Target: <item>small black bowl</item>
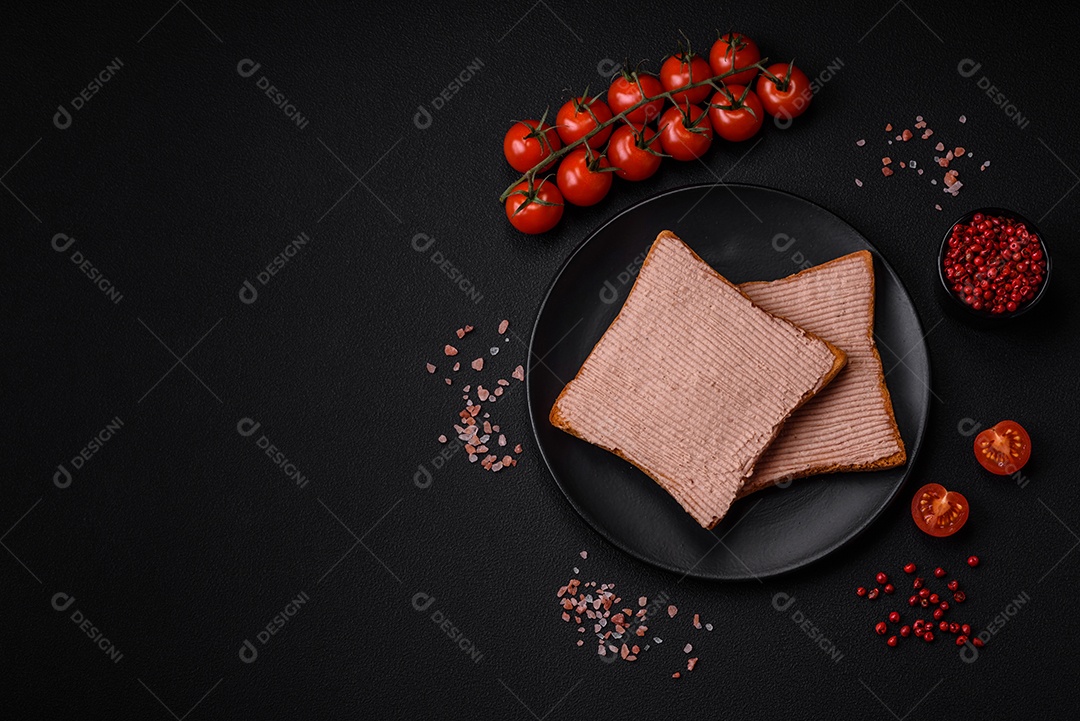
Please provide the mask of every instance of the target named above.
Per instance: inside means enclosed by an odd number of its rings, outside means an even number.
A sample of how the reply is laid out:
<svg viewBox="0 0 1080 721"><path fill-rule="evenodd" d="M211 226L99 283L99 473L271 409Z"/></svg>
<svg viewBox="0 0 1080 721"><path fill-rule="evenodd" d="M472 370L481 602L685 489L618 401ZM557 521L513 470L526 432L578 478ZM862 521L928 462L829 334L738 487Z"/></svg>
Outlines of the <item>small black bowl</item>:
<svg viewBox="0 0 1080 721"><path fill-rule="evenodd" d="M965 319L981 326L987 326L1014 319L1031 311L1045 296L1051 277L1052 262L1043 233L1032 221L1015 211L998 207L987 207L973 210L965 214L950 224L943 237L937 259L937 268L941 292L948 297L942 300L946 307ZM1037 237L1046 262L1046 271L1041 285L1033 298L1018 306L1016 311L997 314L984 310L976 310L965 303L953 292L952 287L945 274L944 262L953 228L958 224L970 222L977 213L989 216L999 216L1011 218L1025 225L1029 232L1034 232Z"/></svg>

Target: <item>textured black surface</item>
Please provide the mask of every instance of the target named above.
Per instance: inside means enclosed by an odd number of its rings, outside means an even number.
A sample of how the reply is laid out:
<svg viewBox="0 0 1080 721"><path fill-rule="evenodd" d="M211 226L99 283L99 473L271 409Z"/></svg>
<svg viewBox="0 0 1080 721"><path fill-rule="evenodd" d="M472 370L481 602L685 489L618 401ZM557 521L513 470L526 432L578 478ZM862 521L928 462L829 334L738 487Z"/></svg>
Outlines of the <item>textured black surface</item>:
<svg viewBox="0 0 1080 721"><path fill-rule="evenodd" d="M18 718L544 717L559 714L769 718L1068 717L1076 700L1074 592L1080 510L1075 454L1078 337L1075 119L1080 109L1066 74L1080 20L1068 6L969 3L669 5L660 9L547 1L510 7L341 7L321 3L242 12L187 1L113 10L73 5L16 11L5 17L2 176L3 437L1 709ZM916 533L905 503L894 503L862 538L818 565L765 583L722 584L683 580L640 563L601 540L568 505L529 443L521 466L494 476L453 456L421 490L413 476L437 454L459 398L422 370L453 329L467 322L487 330L504 317L528 329L549 280L574 245L612 214L660 190L720 178L787 189L831 209L874 242L909 287L928 333L935 398L929 432L911 482L943 481L971 499L974 515L964 532L943 542ZM813 76L840 62L807 114L786 131L769 126L754 150L718 146L702 164L670 165L651 181L617 190L595 209L570 212L556 233L529 239L509 230L495 197L513 177L498 153L508 119L539 115L625 56L660 59L684 29L700 45L731 24L753 35L773 58L795 57ZM984 204L1010 206L1040 222L1055 257L1055 282L1041 316L1002 332L976 331L943 316L933 296L936 245L952 217ZM1022 593L1028 597L970 665L943 642L888 649L870 629L892 603L858 601L852 589L907 560L954 569L973 550L985 563L962 576L971 594L962 616L984 629ZM615 583L627 598L668 596L682 611L654 628L666 640L635 663L604 665L559 617L553 594L577 565L585 578ZM1036 439L1025 487L978 472L959 422L1020 419ZM886 146L885 122L907 127L924 114L940 139L976 153L959 168L965 187L954 200L930 184L932 145ZM115 417L122 428L60 489L52 477ZM123 64L62 131L52 117L116 58ZM482 65L421 131L413 117L478 58ZM436 249L465 274L483 298L475 304L429 260ZM311 239L264 287L256 275L302 231ZM263 434L310 480L301 489L255 445ZM264 75L309 121L300 129L256 86ZM115 305L70 260L77 250L124 296ZM302 592L310 599L264 646L256 634ZM528 418L523 394L506 399L504 425L527 440ZM77 610L123 654L116 664L70 619ZM476 663L430 619L444 614L483 654ZM883 155L916 158L927 174L880 175ZM978 86L985 76L1028 120L1021 128ZM843 656L836 662L791 619L802 614ZM675 682L686 640L702 660L692 674ZM688 626L692 611L716 625L711 635ZM526 352L512 343L498 357L512 367ZM245 279L260 289L253 305L237 298ZM245 638L260 650L254 664L238 658ZM418 232L436 240L424 254L409 245ZM60 232L77 240L62 253L49 245ZM420 591L436 599L424 613L410 603ZM246 57L262 64L250 78L236 71ZM236 431L245 417L262 424L249 438ZM63 613L50 604L59 592L76 598ZM778 592L796 598L784 613L771 605ZM982 64L970 78L957 72L966 57Z"/></svg>
<svg viewBox="0 0 1080 721"><path fill-rule="evenodd" d="M804 199L773 189L727 183L719 193L715 183L667 192L625 211L590 236L561 269L540 310L530 348L529 405L540 452L569 500L602 535L637 557L678 574L707 579L758 580L804 566L826 555L868 528L903 485L915 463L877 472L847 473L786 483L735 503L722 521L709 531L700 527L667 492L640 470L612 454L553 427L547 418L566 381L574 376L621 309L637 271L660 229L674 229L704 261L733 283L776 278L862 250L877 250L840 218ZM916 310L896 274L878 257L875 262L875 333L898 425L910 458L917 459L931 403L930 372L924 334ZM806 259L793 264L796 252Z"/></svg>

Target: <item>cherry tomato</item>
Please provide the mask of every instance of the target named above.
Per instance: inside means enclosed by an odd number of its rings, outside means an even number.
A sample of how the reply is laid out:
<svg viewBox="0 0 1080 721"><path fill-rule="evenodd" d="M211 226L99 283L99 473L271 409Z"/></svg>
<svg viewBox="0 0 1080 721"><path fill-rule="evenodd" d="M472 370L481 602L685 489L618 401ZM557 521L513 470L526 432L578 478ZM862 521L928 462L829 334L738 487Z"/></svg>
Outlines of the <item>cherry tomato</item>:
<svg viewBox="0 0 1080 721"><path fill-rule="evenodd" d="M974 442L974 449L977 460L987 470L998 475L1010 475L1021 469L1029 460L1031 452L1031 440L1024 428L1014 421L1004 420L978 434Z"/></svg>
<svg viewBox="0 0 1080 721"><path fill-rule="evenodd" d="M813 94L810 87L810 82L805 73L792 64L786 65L781 63L769 66L766 70L777 78L776 82L763 73L758 79L756 90L766 112L777 118L791 119L804 113L808 108Z"/></svg>
<svg viewBox="0 0 1080 721"><path fill-rule="evenodd" d="M728 32L715 41L710 51L709 60L713 75L720 75L736 68L746 67L759 61L761 57L759 49L754 41L741 34ZM755 67L724 78L723 82L729 86L734 85L748 86L753 80L758 71Z"/></svg>
<svg viewBox="0 0 1080 721"><path fill-rule="evenodd" d="M762 126L764 119L764 113L761 102L753 91L746 87L731 85L714 94L709 105L709 119L716 134L729 141L736 142L744 141L756 135Z"/></svg>
<svg viewBox="0 0 1080 721"><path fill-rule="evenodd" d="M643 73L628 74L624 72L619 74L608 89L607 99L611 112L617 115L647 97L656 96L664 90L659 79L654 75ZM626 120L638 127L659 117L663 109L664 99L660 98L625 115Z"/></svg>
<svg viewBox="0 0 1080 721"><path fill-rule="evenodd" d="M564 143L569 144L579 139L601 124L612 118L612 113L607 104L597 98L588 98L578 97L566 102L557 113L556 122L558 133ZM590 138L586 144L595 149L601 148L611 135L613 129L609 126Z"/></svg>
<svg viewBox="0 0 1080 721"><path fill-rule="evenodd" d="M542 121L528 120L514 123L504 136L504 154L511 167L520 172L525 172L534 167L546 157L562 147L562 143L555 129L549 125L541 125ZM544 170L551 168L550 163Z"/></svg>
<svg viewBox="0 0 1080 721"><path fill-rule="evenodd" d="M657 134L650 128L644 127L640 132L629 126L622 126L614 131L607 149L607 156L612 166L617 168L616 173L619 177L632 181L640 181L649 178L659 169L662 159L659 154L649 149L656 142L652 142Z"/></svg>
<svg viewBox="0 0 1080 721"><path fill-rule="evenodd" d="M531 200L527 181L517 185L505 201L506 214L512 225L521 232L528 234L544 233L554 227L562 217L564 206L563 197L553 182L545 180L537 181Z"/></svg>
<svg viewBox="0 0 1080 721"><path fill-rule="evenodd" d="M588 152L584 146L573 150L562 159L557 172L557 185L566 201L577 206L591 206L601 201L610 190L613 180L613 172L601 170L610 167L606 158Z"/></svg>
<svg viewBox="0 0 1080 721"><path fill-rule="evenodd" d="M681 52L667 58L661 66L660 76L662 84L665 90L672 91L691 83L705 80L711 76L709 64L701 57L689 52L685 53ZM687 102L694 104L699 104L707 98L710 92L710 87L706 85L691 90L673 93L673 97L679 106L685 106Z"/></svg>
<svg viewBox="0 0 1080 721"><path fill-rule="evenodd" d="M688 161L702 156L710 147L713 136L713 131L705 111L693 104L686 109L675 107L669 108L660 118L660 141L665 153L680 161Z"/></svg>
<svg viewBox="0 0 1080 721"><path fill-rule="evenodd" d="M940 537L950 536L960 530L969 517L969 504L962 494L949 491L939 484L933 483L924 486L915 494L911 506L912 516L918 528L931 536Z"/></svg>

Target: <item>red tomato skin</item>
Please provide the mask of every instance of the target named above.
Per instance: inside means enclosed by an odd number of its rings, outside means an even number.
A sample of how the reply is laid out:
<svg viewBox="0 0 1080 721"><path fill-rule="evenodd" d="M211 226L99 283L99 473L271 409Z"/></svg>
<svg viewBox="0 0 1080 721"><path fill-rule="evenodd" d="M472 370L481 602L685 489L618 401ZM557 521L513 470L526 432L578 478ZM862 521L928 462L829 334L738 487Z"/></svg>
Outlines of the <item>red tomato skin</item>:
<svg viewBox="0 0 1080 721"><path fill-rule="evenodd" d="M613 134L608 146L607 157L612 166L617 168L616 173L620 178L636 182L644 180L655 174L661 165L662 158L637 147L633 129L626 126L617 129ZM651 128L645 127L642 132L646 140L650 139L656 134Z"/></svg>
<svg viewBox="0 0 1080 721"><path fill-rule="evenodd" d="M974 451L977 459L984 469L997 475L1012 475L1024 467L1030 459L1031 451L1031 440L1029 434L1019 423L1009 420L999 422L992 427L981 431L974 439ZM1016 460L1008 460L998 463L984 454L982 446L984 442L992 444L996 436L1000 436L1006 439L1010 438L1010 434L1015 434L1020 444L1019 454Z"/></svg>
<svg viewBox="0 0 1080 721"><path fill-rule="evenodd" d="M766 112L775 118L789 120L804 114L809 107L813 94L809 79L804 72L797 67L793 67L786 90L780 90L775 83L763 74L758 79L756 90ZM766 70L782 80L788 72L788 64L779 63L769 66Z"/></svg>
<svg viewBox="0 0 1080 721"><path fill-rule="evenodd" d="M585 103L585 98L575 98L565 103L557 113L556 126L558 133L564 144L571 144L595 128L613 117L610 109L604 101L597 99L589 99L588 106L592 111L592 115L585 109L578 111L575 106L578 103ZM595 149L599 149L606 143L612 132L613 128L610 125L588 139L586 144Z"/></svg>
<svg viewBox="0 0 1080 721"><path fill-rule="evenodd" d="M700 157L712 146L713 130L706 116L697 126L702 132L692 132L686 128L683 121L682 112L679 108L673 107L664 112L660 120L661 134L660 142L665 153L678 160L686 162ZM691 105L688 112L691 122L705 114L701 107Z"/></svg>
<svg viewBox="0 0 1080 721"><path fill-rule="evenodd" d="M616 115L643 99L637 84L620 73L609 88L607 97L610 110ZM628 113L625 117L630 123L639 128L646 123L656 120L662 112L665 100L660 98ZM638 79L646 97L654 97L664 90L659 78L653 75L639 72Z"/></svg>
<svg viewBox="0 0 1080 721"><path fill-rule="evenodd" d="M760 50L754 41L738 33L729 32L714 42L709 55L710 67L714 75L720 75L735 68L748 66L761 60ZM745 86L752 82L757 73L757 69L750 69L724 78L723 82L728 85L738 85ZM737 38L737 43L745 43L744 47L736 49L733 54L730 49L731 40L733 35Z"/></svg>
<svg viewBox="0 0 1080 721"><path fill-rule="evenodd" d="M588 169L588 156L585 148L579 147L566 155L560 163L557 173L557 186L566 201L577 206L589 206L597 204L609 193L613 180L613 172L595 172ZM599 167L604 168L609 167L607 159L602 157L599 160Z"/></svg>
<svg viewBox="0 0 1080 721"><path fill-rule="evenodd" d="M511 194L504 203L507 217L515 228L526 234L539 234L551 230L562 218L565 203L555 184L549 181L542 181L536 185L537 196L542 200L557 204L550 206L531 203L521 212L516 212L525 200L525 196L518 194ZM528 183L523 182L514 187L514 191L527 191Z"/></svg>
<svg viewBox="0 0 1080 721"><path fill-rule="evenodd" d="M504 137L504 155L511 166L516 170L523 173L529 170L554 151L562 148L562 143L555 128L545 123L543 133L550 145L550 150L544 146L538 138L529 138L525 136L535 128L539 128L539 121L533 120L514 123ZM549 169L552 164L548 164L543 170Z"/></svg>
<svg viewBox="0 0 1080 721"><path fill-rule="evenodd" d="M752 109L754 114L749 113L745 107L734 111L725 110L714 107L709 108L709 120L716 134L723 139L733 142L742 142L755 136L763 125L765 115L760 101L752 90L747 92L741 104ZM729 105L733 101L722 92L716 92L710 101L711 105ZM741 96L745 88L740 86L728 86L728 90L736 100Z"/></svg>
<svg viewBox="0 0 1080 721"><path fill-rule="evenodd" d="M660 75L662 84L665 90L670 91L694 82L699 82L711 77L712 73L708 63L701 56L693 55L687 63L684 54L680 53L667 58L662 65ZM687 102L694 105L702 103L708 96L711 91L710 87L706 85L693 89L672 94L678 105L685 106Z"/></svg>

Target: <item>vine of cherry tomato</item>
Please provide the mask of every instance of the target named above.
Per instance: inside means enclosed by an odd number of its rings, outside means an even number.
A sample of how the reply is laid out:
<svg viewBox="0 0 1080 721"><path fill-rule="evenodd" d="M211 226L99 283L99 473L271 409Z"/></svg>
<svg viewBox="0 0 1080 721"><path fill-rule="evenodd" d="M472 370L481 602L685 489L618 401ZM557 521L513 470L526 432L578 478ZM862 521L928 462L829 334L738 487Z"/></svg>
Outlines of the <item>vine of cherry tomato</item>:
<svg viewBox="0 0 1080 721"><path fill-rule="evenodd" d="M657 174L665 156L684 162L702 158L718 139L741 143L758 135L768 115L785 122L806 112L814 91L808 76L792 63L767 64L754 40L734 30L720 35L704 58L691 50L688 42L663 61L657 74L621 67L604 93L591 96L588 91L567 101L558 109L553 123L547 123L547 112L538 120L514 121L504 137L503 151L509 165L522 174L501 196L510 223L523 233L545 233L560 222L566 204L588 206L600 203L610 192L616 176L628 182L641 182Z"/></svg>

